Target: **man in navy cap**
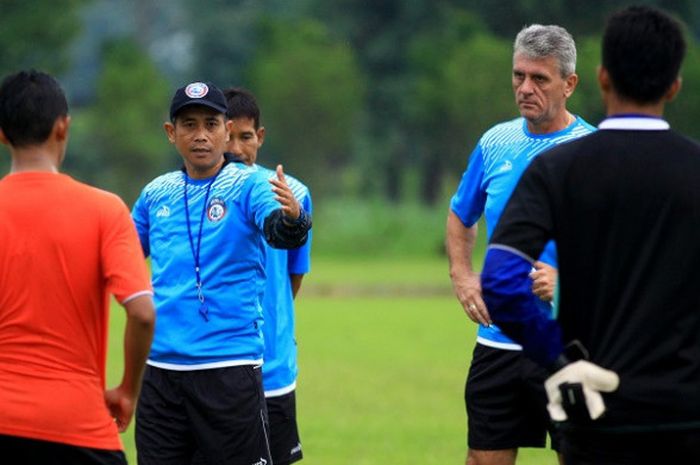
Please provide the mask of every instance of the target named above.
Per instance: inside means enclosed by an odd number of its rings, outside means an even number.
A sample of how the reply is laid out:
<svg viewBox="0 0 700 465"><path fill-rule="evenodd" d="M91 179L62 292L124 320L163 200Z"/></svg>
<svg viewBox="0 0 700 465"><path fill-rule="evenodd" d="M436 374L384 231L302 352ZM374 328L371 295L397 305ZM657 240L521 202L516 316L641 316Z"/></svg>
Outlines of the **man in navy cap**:
<svg viewBox="0 0 700 465"><path fill-rule="evenodd" d="M288 186L281 165L276 168L277 177L270 180L260 172L239 163L230 163L224 154L232 123L226 120L227 103L223 93L211 83L195 82L177 90L171 103L170 120L164 125L169 141L176 147L184 162L182 169L159 176L144 188L132 211L145 255L151 257L155 303L159 320L150 353L137 413L136 442L139 464L190 464L194 455L208 464L271 464L267 433L267 418L261 380L263 349L261 300L264 287L264 241L275 248L295 248L305 243L311 224L309 215L301 207Z"/></svg>

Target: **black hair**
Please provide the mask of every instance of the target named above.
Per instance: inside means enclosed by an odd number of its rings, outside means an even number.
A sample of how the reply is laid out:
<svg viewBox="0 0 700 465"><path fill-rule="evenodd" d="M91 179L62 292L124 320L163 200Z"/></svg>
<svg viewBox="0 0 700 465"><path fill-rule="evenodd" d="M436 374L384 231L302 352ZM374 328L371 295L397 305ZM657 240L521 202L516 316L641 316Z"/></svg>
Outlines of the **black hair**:
<svg viewBox="0 0 700 465"><path fill-rule="evenodd" d="M17 147L41 144L47 140L57 118L68 115L68 106L65 95L56 79L45 73L34 70L26 70L7 76L0 85L0 127L11 145Z"/></svg>
<svg viewBox="0 0 700 465"><path fill-rule="evenodd" d="M256 130L260 128L260 111L255 96L248 90L241 87L232 87L223 91L228 105L228 110L226 115L228 119L234 119L243 117L253 119L254 123L254 127Z"/></svg>
<svg viewBox="0 0 700 465"><path fill-rule="evenodd" d="M686 43L680 23L662 11L653 8L641 6L632 6L614 14L608 20L602 42L602 65L609 73L614 90L622 97L641 104L657 102L662 98L679 75L679 71L686 51Z"/></svg>

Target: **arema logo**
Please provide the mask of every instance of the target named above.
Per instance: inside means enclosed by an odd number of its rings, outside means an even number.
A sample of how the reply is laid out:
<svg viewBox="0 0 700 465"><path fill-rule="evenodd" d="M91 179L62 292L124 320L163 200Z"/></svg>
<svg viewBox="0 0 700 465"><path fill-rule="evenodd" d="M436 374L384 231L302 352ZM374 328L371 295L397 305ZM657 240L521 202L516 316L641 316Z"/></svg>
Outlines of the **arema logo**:
<svg viewBox="0 0 700 465"><path fill-rule="evenodd" d="M208 91L208 87L205 83L199 82L195 82L186 86L185 91L186 95L191 98L201 98L207 95Z"/></svg>
<svg viewBox="0 0 700 465"><path fill-rule="evenodd" d="M209 203L207 210L207 216L210 222L217 222L221 220L225 216L226 212L226 208L225 201L219 198L213 198Z"/></svg>
<svg viewBox="0 0 700 465"><path fill-rule="evenodd" d="M252 465L267 465L268 461L265 459L261 457L259 461L253 463Z"/></svg>

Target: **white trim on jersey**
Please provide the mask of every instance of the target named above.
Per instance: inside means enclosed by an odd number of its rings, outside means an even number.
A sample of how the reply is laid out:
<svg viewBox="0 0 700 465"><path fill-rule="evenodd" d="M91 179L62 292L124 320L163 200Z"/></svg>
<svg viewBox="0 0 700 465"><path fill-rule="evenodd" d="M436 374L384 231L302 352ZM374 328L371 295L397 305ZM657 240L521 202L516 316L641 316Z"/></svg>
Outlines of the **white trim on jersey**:
<svg viewBox="0 0 700 465"><path fill-rule="evenodd" d="M271 390L265 390L263 395L267 398L272 397L277 397L285 395L294 391L296 387L296 380L292 384L282 388Z"/></svg>
<svg viewBox="0 0 700 465"><path fill-rule="evenodd" d="M614 116L604 120L599 124L598 128L602 130L666 130L670 129L670 124L661 118L651 117L638 117L634 116L624 117L614 117Z"/></svg>
<svg viewBox="0 0 700 465"><path fill-rule="evenodd" d="M518 344L512 343L502 342L498 342L477 336L476 342L482 345L490 347L504 350L515 351L522 351L522 346Z"/></svg>
<svg viewBox="0 0 700 465"><path fill-rule="evenodd" d="M209 369L248 365L254 365L258 366L262 365L263 361L262 359L252 360L232 360L226 361L187 365L166 363L153 361L149 359L147 362L148 365L159 368L176 371L193 371Z"/></svg>
<svg viewBox="0 0 700 465"><path fill-rule="evenodd" d="M125 304L132 300L145 295L152 296L154 295L152 291L150 290L144 290L135 293L129 296L119 303L123 305Z"/></svg>

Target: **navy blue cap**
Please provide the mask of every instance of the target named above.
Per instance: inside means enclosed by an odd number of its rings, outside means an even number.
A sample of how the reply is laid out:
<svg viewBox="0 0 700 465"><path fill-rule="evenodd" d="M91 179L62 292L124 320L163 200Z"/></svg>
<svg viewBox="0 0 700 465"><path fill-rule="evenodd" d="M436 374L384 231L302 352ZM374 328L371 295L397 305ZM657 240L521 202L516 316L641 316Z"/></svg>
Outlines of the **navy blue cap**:
<svg viewBox="0 0 700 465"><path fill-rule="evenodd" d="M186 106L193 105L201 105L209 107L221 113L227 113L227 101L222 91L212 83L198 82L194 82L178 89L173 97L170 108L170 119L174 120L175 116L179 110Z"/></svg>

